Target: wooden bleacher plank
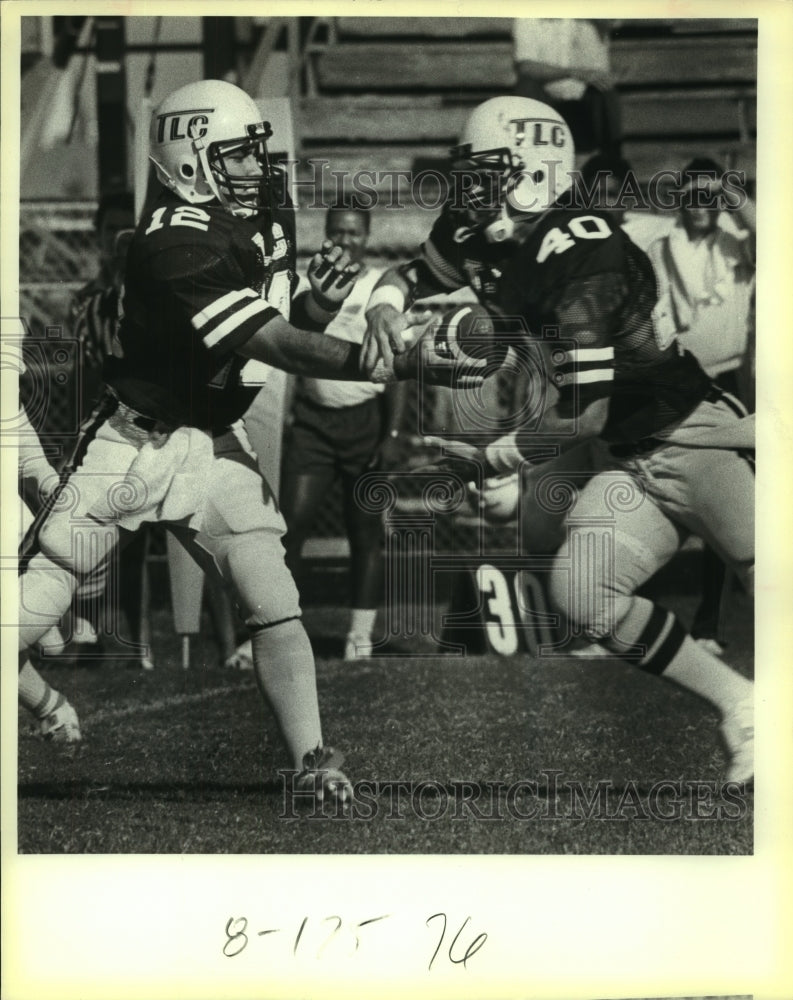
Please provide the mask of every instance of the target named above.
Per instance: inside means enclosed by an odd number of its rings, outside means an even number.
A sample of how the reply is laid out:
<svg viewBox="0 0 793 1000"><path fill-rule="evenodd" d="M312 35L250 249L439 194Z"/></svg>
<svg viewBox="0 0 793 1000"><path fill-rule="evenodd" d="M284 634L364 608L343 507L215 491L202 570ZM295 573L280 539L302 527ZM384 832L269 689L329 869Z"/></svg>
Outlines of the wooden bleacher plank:
<svg viewBox="0 0 793 1000"><path fill-rule="evenodd" d="M733 132L737 133L742 126L752 132L756 127L756 98L752 88L744 91L674 92L662 92L623 94L621 102L622 127L624 136L704 135Z"/></svg>
<svg viewBox="0 0 793 1000"><path fill-rule="evenodd" d="M338 36L343 38L422 37L449 38L472 36L496 36L511 37L513 18L485 17L472 18L432 17L336 17L335 23ZM617 38L621 32L640 31L648 33L673 33L677 35L696 34L752 34L757 32L757 21L753 18L713 18L623 19L614 34Z"/></svg>
<svg viewBox="0 0 793 1000"><path fill-rule="evenodd" d="M362 178L362 185L379 193L399 193L396 201L410 203L411 181L405 177L397 178L387 171L410 172L414 183L418 184L419 175L425 171L421 189L422 196L431 200L435 189L432 171L444 171L448 166L448 145L371 145L367 147L334 146L330 144L302 152L296 174L301 183L297 194L301 204L309 205L315 194L334 196L339 182L333 173L341 172L346 179L345 190L351 191L351 178L362 171L375 172ZM710 156L726 168L744 170L751 179L756 176L756 145L735 140L709 140L705 137L668 141L631 139L623 144L623 153L633 167L640 181L645 182L659 170L679 170L695 156ZM585 157L579 157L579 165Z"/></svg>
<svg viewBox="0 0 793 1000"><path fill-rule="evenodd" d="M340 44L330 47L318 56L316 64L317 78L320 86L327 89L350 91L372 90L387 91L411 89L446 89L485 88L500 92L513 85L515 79L511 42L451 42L444 44L427 42L407 45L395 43Z"/></svg>
<svg viewBox="0 0 793 1000"><path fill-rule="evenodd" d="M512 19L492 17L468 18L413 17L338 17L334 20L338 37L418 37L457 38L471 36L496 35L511 37Z"/></svg>
<svg viewBox="0 0 793 1000"><path fill-rule="evenodd" d="M634 29L648 32L662 30L670 31L677 35L694 34L757 33L757 20L748 16L747 18L684 18L662 19L624 19L614 33L618 38L621 31Z"/></svg>
<svg viewBox="0 0 793 1000"><path fill-rule="evenodd" d="M349 176L361 170L390 171L416 171L428 166L436 169L448 161L449 146L420 144L400 145L343 146L329 144L302 151L297 169L299 179L306 181L318 178L330 190L336 183L330 171L342 171ZM395 181L385 176L373 180L367 179L365 183L379 190L388 190ZM323 170L321 165L324 161L329 166Z"/></svg>
<svg viewBox="0 0 793 1000"><path fill-rule="evenodd" d="M663 170L680 170L695 156L705 156L713 159L726 169L744 170L749 180L756 177L756 143L748 143L689 139L667 143L634 140L625 142L622 148L623 155L631 165L640 181L645 183L656 173Z"/></svg>
<svg viewBox="0 0 793 1000"><path fill-rule="evenodd" d="M333 97L305 99L301 104L301 124L304 140L335 141L342 138L348 141L377 142L432 142L447 141L451 144L456 140L471 109L465 105L444 105L439 97L425 97L382 95L368 95L338 99Z"/></svg>
<svg viewBox="0 0 793 1000"><path fill-rule="evenodd" d="M389 42L333 45L317 56L316 66L319 85L328 89L352 91L370 90L443 89L489 88L494 91L508 89L515 81L511 43L492 41L475 43L454 41L446 43L419 42L408 45ZM717 38L665 38L651 41L631 39L616 42L612 49L612 65L617 82L622 85L663 84L751 81L756 78L756 44L754 38Z"/></svg>
<svg viewBox="0 0 793 1000"><path fill-rule="evenodd" d="M454 142L462 130L472 105L446 103L438 96L369 95L361 96L307 98L301 102L301 125L304 143L334 143L341 139L350 142L379 143L400 142ZM732 88L698 91L659 91L626 93L621 100L624 133L629 136L653 136L739 132L739 102L743 104L744 124L751 131L755 126L755 93L753 88Z"/></svg>
<svg viewBox="0 0 793 1000"><path fill-rule="evenodd" d="M611 50L612 68L618 85L659 84L679 85L685 83L709 82L730 83L737 81L752 81L756 79L756 40L752 38L733 38L727 36L716 38L695 38L677 37L651 40L621 40L614 43Z"/></svg>

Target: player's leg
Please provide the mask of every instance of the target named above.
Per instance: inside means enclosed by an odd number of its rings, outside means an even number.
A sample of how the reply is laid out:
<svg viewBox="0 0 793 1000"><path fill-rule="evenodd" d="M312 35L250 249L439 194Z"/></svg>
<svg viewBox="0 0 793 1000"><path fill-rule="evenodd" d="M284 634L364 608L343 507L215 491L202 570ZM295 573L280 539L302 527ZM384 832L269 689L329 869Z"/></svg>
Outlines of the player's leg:
<svg viewBox="0 0 793 1000"><path fill-rule="evenodd" d="M755 521L754 512L754 498L755 480L753 463L741 453L724 449L711 449L695 451L691 449L683 458L686 490L684 508L677 516L693 532L702 537L727 566L734 570L749 594L753 594Z"/></svg>
<svg viewBox="0 0 793 1000"><path fill-rule="evenodd" d="M254 459L246 455L237 435L230 433L215 441L216 455L200 532L178 535L209 572L219 572L234 594L238 608L251 634L255 677L267 704L271 707L294 767L301 772L318 759L328 766L329 782L322 787L343 799L348 796L349 783L341 775L335 758L325 762L312 648L300 620L299 594L285 563L282 541L284 522L266 483L262 479Z"/></svg>
<svg viewBox="0 0 793 1000"><path fill-rule="evenodd" d="M295 418L285 446L279 501L287 528L284 540L287 564L295 578L299 579L300 562L303 546L336 476L335 454L332 439L314 407L299 400L295 407Z"/></svg>
<svg viewBox="0 0 793 1000"><path fill-rule="evenodd" d="M355 498L355 486L356 478L345 476L343 480L344 514L345 526L350 546L351 614L345 645L344 658L348 660L370 656L372 635L383 588L383 530L382 515L362 508Z"/></svg>
<svg viewBox="0 0 793 1000"><path fill-rule="evenodd" d="M647 672L676 683L710 702L721 711L725 726L751 702L753 683L722 661L705 651L689 636L674 614L635 594L637 589L675 554L679 545L679 530L628 474L600 473L584 488L568 520L568 538L556 558L551 579L551 597L568 621L617 656ZM732 758L727 778L744 781L752 776L751 754L742 747L730 747Z"/></svg>
<svg viewBox="0 0 793 1000"><path fill-rule="evenodd" d="M315 523L317 515L325 502L335 477L332 467L327 466L315 471L296 471L290 468L285 470L281 487L280 504L286 525L286 534L284 540L287 564L297 580L300 576L302 549Z"/></svg>
<svg viewBox="0 0 793 1000"><path fill-rule="evenodd" d="M22 573L20 579L19 630L20 648L31 648L68 612L79 583L106 561L118 542L119 531L116 524L119 503L128 501L131 484L125 484L125 476L138 450L110 426L101 413L95 423L86 428L77 449L74 470L61 488L44 516L35 526L35 534L22 561Z"/></svg>
<svg viewBox="0 0 793 1000"><path fill-rule="evenodd" d="M383 411L379 399L375 398L357 406L347 408L338 430L337 452L342 474L343 511L346 531L350 547L351 614L345 644L344 657L346 661L371 655L372 635L384 585L383 532L382 513L368 508L364 497L357 494L356 486L361 475L373 466L380 441Z"/></svg>

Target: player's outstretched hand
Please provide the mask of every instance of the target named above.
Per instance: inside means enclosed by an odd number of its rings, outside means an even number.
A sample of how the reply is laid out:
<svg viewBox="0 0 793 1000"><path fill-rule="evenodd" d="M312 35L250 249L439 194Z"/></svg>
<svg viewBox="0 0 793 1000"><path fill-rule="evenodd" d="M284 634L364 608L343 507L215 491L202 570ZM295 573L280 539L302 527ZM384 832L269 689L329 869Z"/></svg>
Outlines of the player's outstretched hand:
<svg viewBox="0 0 793 1000"><path fill-rule="evenodd" d="M387 369L393 368L394 354L399 355L407 352L407 345L403 334L408 328L425 324L431 319L433 314L431 310L410 310L402 313L392 305L382 303L366 311L367 325L361 349L361 371L370 377L380 362Z"/></svg>
<svg viewBox="0 0 793 1000"><path fill-rule="evenodd" d="M360 270L360 265L351 263L349 252L325 239L319 252L314 255L309 264L307 274L313 299L320 308L329 313L337 311L352 289L357 275Z"/></svg>

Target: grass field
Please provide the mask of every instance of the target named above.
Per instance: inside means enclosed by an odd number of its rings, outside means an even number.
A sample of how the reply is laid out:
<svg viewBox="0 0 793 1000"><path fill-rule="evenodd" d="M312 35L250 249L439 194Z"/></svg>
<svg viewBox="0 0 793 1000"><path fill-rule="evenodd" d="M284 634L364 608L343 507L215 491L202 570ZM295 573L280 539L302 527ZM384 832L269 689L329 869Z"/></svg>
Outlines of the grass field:
<svg viewBox="0 0 793 1000"><path fill-rule="evenodd" d="M753 850L752 793L729 793L716 785L725 762L713 709L686 693L614 661L574 658L539 661L526 656L438 657L428 642L395 643L392 656L346 664L340 657L347 614L320 596L322 591L344 596L343 581L325 582L306 602L305 621L315 647L325 740L345 751L347 772L361 793L361 805L344 818L292 807L275 772L286 763L250 673L230 672L215 665L216 649L208 633L194 641L193 668L183 671L166 603L153 615L157 669L149 674L112 664L44 667L42 673L69 696L80 715L85 741L73 755L30 734L29 718L20 711L18 828L20 853L71 853L748 854ZM728 633L730 662L751 676L753 638L751 608L744 596L736 593ZM693 602L677 563L655 586L686 622Z"/></svg>

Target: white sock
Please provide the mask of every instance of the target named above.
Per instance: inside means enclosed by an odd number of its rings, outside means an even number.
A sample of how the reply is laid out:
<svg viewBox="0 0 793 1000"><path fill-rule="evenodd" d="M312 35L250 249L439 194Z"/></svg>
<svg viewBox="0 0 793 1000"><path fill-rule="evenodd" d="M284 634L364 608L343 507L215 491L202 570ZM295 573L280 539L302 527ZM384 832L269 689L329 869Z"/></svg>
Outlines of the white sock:
<svg viewBox="0 0 793 1000"><path fill-rule="evenodd" d="M698 642L687 636L676 655L665 669L662 675L665 679L671 680L706 699L719 708L723 715L728 715L738 703L752 697L753 683L729 666L724 661L705 650Z"/></svg>
<svg viewBox="0 0 793 1000"><path fill-rule="evenodd" d="M752 697L753 683L704 648L687 634L673 614L643 598L634 597L627 613L618 625L619 640L614 636L606 637L603 641L611 651L616 652L641 669L675 683L709 701L725 715L730 714L739 703ZM633 651L627 651L626 646L633 647Z"/></svg>
<svg viewBox="0 0 793 1000"><path fill-rule="evenodd" d="M370 640L373 631L377 613L377 609L370 609L352 608L351 617L348 633L349 636L354 636L363 639Z"/></svg>
<svg viewBox="0 0 793 1000"><path fill-rule="evenodd" d="M33 666L31 662L26 660L19 672L19 703L39 719L45 718L66 701L63 695L49 685Z"/></svg>
<svg viewBox="0 0 793 1000"><path fill-rule="evenodd" d="M262 693L273 711L295 767L301 770L304 755L322 745L322 738L313 653L310 643L300 620L293 619L274 626L257 629L252 635L254 671Z"/></svg>

